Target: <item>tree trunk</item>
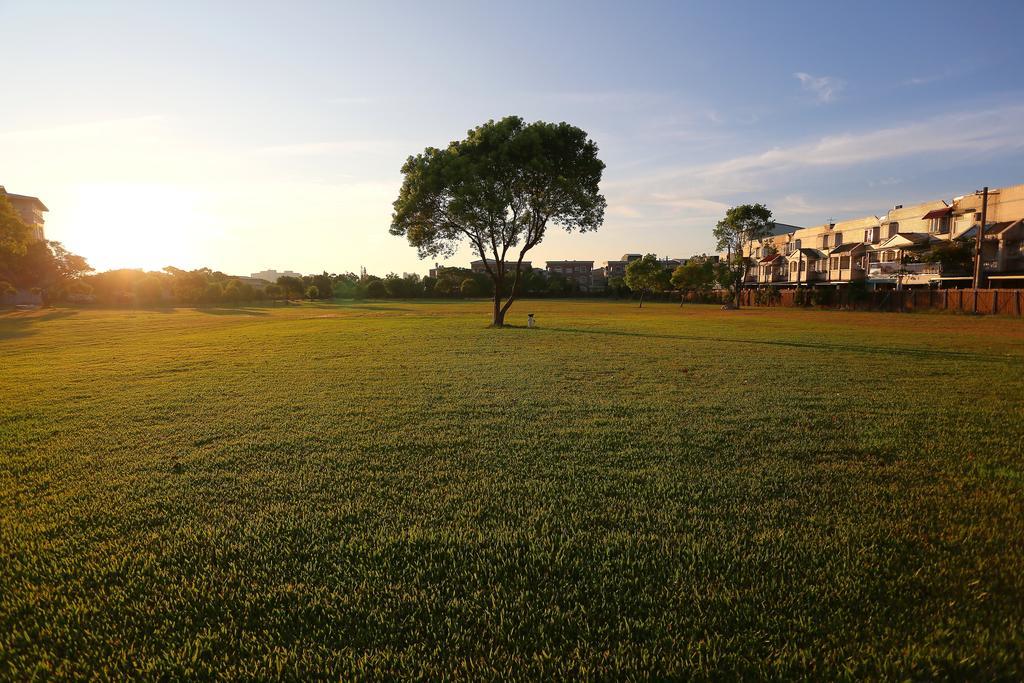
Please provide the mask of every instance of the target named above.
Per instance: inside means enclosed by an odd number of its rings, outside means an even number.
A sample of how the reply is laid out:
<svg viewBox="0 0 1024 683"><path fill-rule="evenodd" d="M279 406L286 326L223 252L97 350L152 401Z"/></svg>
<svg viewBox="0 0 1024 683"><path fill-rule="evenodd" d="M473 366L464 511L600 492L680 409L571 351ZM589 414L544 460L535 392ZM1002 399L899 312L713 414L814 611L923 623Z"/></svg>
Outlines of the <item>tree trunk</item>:
<svg viewBox="0 0 1024 683"><path fill-rule="evenodd" d="M642 290L640 294L639 304L639 308L643 309L642 308L644 295L644 293Z"/></svg>
<svg viewBox="0 0 1024 683"><path fill-rule="evenodd" d="M493 299L493 312L492 327L502 327L504 323L504 312L502 309L500 302L500 296L496 289Z"/></svg>
<svg viewBox="0 0 1024 683"><path fill-rule="evenodd" d="M680 307L683 307L683 305L685 297L685 293L681 291L680 296Z"/></svg>

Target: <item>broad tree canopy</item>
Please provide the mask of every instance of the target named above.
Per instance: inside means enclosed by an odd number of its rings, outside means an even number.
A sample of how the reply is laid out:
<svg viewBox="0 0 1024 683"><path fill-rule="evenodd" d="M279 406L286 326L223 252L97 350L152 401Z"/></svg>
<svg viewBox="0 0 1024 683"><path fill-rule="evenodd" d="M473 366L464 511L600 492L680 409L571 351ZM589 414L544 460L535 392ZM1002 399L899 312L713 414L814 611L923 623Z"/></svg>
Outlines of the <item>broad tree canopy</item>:
<svg viewBox="0 0 1024 683"><path fill-rule="evenodd" d="M706 257L706 256L690 258L687 263L676 268L671 275L671 283L680 293L680 304L681 306L687 292L705 293L713 288L716 278L715 263Z"/></svg>
<svg viewBox="0 0 1024 683"><path fill-rule="evenodd" d="M666 290L669 284L669 274L667 270L654 254L648 254L640 259L636 259L627 265L625 276L625 283L632 291L641 293L639 305L642 309L643 298L646 293Z"/></svg>
<svg viewBox="0 0 1024 683"><path fill-rule="evenodd" d="M762 204L748 204L730 208L723 219L714 227L713 234L717 241L717 250L726 252L727 256L725 264L729 270L736 308L740 307L740 293L747 268L747 261L743 253L745 246L753 241L760 240L770 236L775 226L771 211Z"/></svg>
<svg viewBox="0 0 1024 683"><path fill-rule="evenodd" d="M566 123L525 122L520 117L512 116L488 122L468 132L467 139L451 142L444 150L431 147L407 160L402 169L404 180L394 208L390 233L407 238L422 258L452 255L466 241L483 262L495 285L493 325L500 326L517 293L525 254L542 241L550 224L572 232L594 231L602 224L606 203L598 188L604 167L597 155L598 147L581 129ZM509 288L507 274L513 281Z"/></svg>

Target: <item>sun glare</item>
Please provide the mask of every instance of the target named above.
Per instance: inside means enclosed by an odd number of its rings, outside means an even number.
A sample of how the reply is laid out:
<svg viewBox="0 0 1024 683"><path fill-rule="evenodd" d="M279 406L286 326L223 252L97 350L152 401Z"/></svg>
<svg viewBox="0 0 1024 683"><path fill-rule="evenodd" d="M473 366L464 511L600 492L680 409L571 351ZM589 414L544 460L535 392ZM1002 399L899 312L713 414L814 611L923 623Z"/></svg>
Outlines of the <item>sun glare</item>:
<svg viewBox="0 0 1024 683"><path fill-rule="evenodd" d="M211 237L213 220L201 207L199 194L172 185L152 184L113 183L79 186L66 220L66 233L74 236L73 243L78 251L92 256L92 265L98 269L132 267L157 270L169 265L192 267L196 254L204 254L203 243Z"/></svg>

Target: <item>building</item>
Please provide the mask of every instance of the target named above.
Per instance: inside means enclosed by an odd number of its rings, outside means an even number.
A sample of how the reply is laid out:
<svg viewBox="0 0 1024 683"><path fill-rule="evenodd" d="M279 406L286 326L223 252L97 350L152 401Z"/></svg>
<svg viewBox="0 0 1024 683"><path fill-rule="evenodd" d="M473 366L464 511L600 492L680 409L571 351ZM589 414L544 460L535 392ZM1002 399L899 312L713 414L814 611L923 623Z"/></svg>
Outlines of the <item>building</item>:
<svg viewBox="0 0 1024 683"><path fill-rule="evenodd" d="M272 283L276 283L278 278L283 276L301 278L302 274L292 271L287 271L279 272L275 270L266 270L250 274L251 277L257 279Z"/></svg>
<svg viewBox="0 0 1024 683"><path fill-rule="evenodd" d="M546 261L546 271L550 274L558 274L563 276L570 281L576 283L580 291L587 292L593 291L593 269L594 261L570 260L563 261Z"/></svg>
<svg viewBox="0 0 1024 683"><path fill-rule="evenodd" d="M32 231L32 238L38 241L45 240L44 226L45 220L43 214L49 210L38 197L10 193L1 185L0 192L9 200L13 207L19 214L23 222L29 226Z"/></svg>
<svg viewBox="0 0 1024 683"><path fill-rule="evenodd" d="M936 200L907 206L896 205L881 217L872 215L805 228L777 223L772 235L747 245L744 255L749 263L745 284L752 287L841 286L862 282L868 287L959 286L972 284L973 277L968 266L942 266L928 261L927 255L938 245L955 241L973 248L980 222L982 197L977 192L948 200ZM990 191L982 244L982 271L988 283L1003 286L1024 286L1024 221L1024 184Z"/></svg>
<svg viewBox="0 0 1024 683"><path fill-rule="evenodd" d="M494 267L497 262L490 259L478 259L470 263L470 271L477 273L487 273L487 265ZM514 273L516 269L516 261L505 261L503 263L505 272L510 273ZM531 262L523 260L521 266L524 271L532 268Z"/></svg>
<svg viewBox="0 0 1024 683"><path fill-rule="evenodd" d="M602 268L603 272L602 275L605 280L610 280L614 278L624 278L627 265L631 262L642 258L642 254L636 253L623 254L619 260L611 261L605 261Z"/></svg>

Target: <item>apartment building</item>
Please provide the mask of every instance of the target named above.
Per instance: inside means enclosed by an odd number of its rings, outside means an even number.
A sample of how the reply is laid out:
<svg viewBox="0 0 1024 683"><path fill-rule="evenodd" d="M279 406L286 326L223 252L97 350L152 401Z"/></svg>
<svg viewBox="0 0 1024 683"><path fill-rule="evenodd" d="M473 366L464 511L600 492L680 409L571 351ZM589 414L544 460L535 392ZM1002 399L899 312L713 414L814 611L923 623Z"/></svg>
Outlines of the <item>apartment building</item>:
<svg viewBox="0 0 1024 683"><path fill-rule="evenodd" d="M581 291L586 292L592 291L593 285L594 261L572 260L564 260L562 261L546 261L546 270L549 274L554 273L560 274L568 280L575 282Z"/></svg>
<svg viewBox="0 0 1024 683"><path fill-rule="evenodd" d="M805 228L778 223L772 236L748 245L745 253L749 266L745 282L746 286L840 286L862 281L872 287L933 286L954 286L968 283L973 279L967 269L952 269L945 273L939 264L926 262L922 257L938 244L956 239L972 245L980 225L982 196L972 193L949 201L937 200L908 206L896 205L883 216L870 216ZM990 191L982 249L982 268L987 279L1002 286L1024 286L1024 255L1021 250L1024 239L1024 184Z"/></svg>
<svg viewBox="0 0 1024 683"><path fill-rule="evenodd" d="M6 197L20 216L22 221L30 227L33 239L40 241L45 240L44 226L45 220L43 214L49 210L38 197L22 195L7 192L4 186L0 185L0 193Z"/></svg>
<svg viewBox="0 0 1024 683"><path fill-rule="evenodd" d="M633 261L642 258L642 254L636 253L623 254L619 260L604 261L601 275L604 279L609 280L616 278L624 278L627 265Z"/></svg>
<svg viewBox="0 0 1024 683"><path fill-rule="evenodd" d="M472 272L479 273L487 273L487 265L490 265L493 269L497 262L491 259L478 259L470 263L470 268ZM505 272L515 273L516 268L516 261L504 261L503 263ZM521 265L523 271L528 270L532 268L532 262L524 260Z"/></svg>

